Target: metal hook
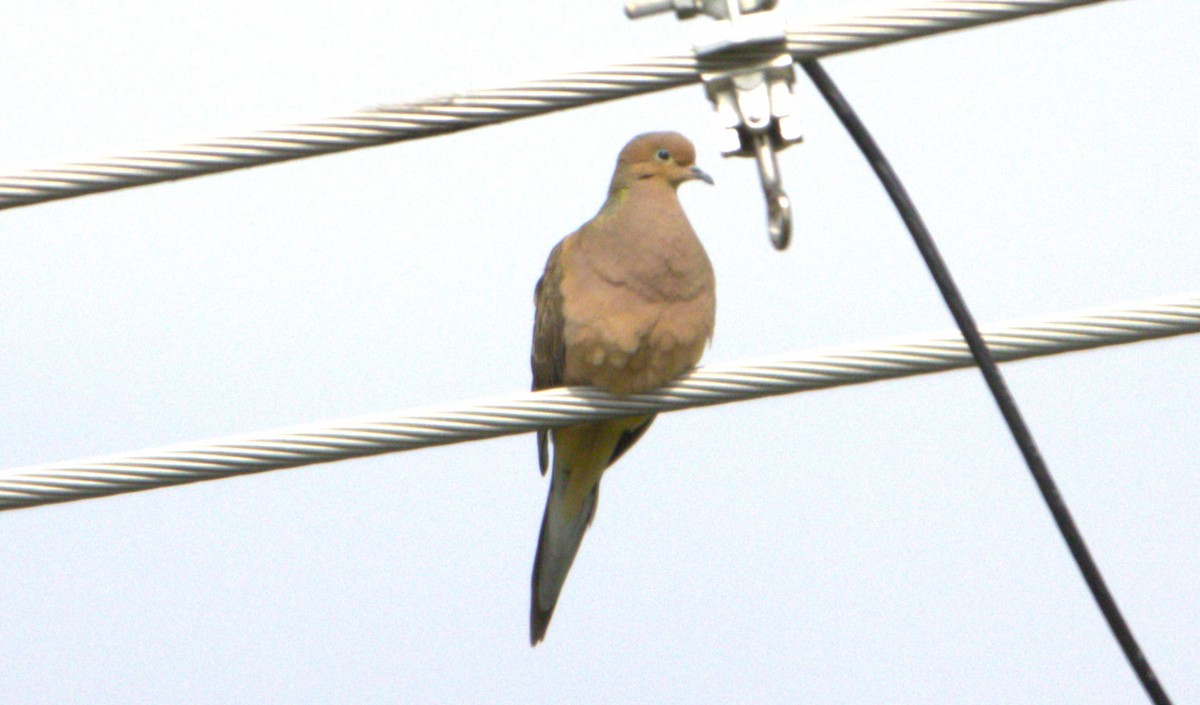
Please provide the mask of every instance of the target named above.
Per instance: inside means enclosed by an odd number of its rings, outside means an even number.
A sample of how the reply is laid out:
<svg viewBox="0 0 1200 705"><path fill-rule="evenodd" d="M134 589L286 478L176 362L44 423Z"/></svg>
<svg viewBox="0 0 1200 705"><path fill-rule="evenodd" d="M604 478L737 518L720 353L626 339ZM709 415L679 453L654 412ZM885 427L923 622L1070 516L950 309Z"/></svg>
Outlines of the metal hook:
<svg viewBox="0 0 1200 705"><path fill-rule="evenodd" d="M778 250L785 250L790 242L792 226L792 211L790 201L782 187L776 154L769 134L765 132L756 132L752 134L754 151L764 194L767 201L769 236L774 247Z"/></svg>
<svg viewBox="0 0 1200 705"><path fill-rule="evenodd" d="M788 247L792 231L792 210L790 200L782 186L777 156L778 151L801 140L795 100L790 88L794 79L791 55L781 54L768 62L745 70L704 75L706 91L714 105L723 128L723 144L720 149L727 155L750 156L755 158L767 207L768 235L774 248L782 251Z"/></svg>

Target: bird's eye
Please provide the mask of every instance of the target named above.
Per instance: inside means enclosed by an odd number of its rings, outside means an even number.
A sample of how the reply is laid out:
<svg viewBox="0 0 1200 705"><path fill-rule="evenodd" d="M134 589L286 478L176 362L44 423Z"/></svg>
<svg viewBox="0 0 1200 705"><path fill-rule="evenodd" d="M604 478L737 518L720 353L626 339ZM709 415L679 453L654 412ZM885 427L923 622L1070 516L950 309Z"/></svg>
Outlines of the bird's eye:
<svg viewBox="0 0 1200 705"><path fill-rule="evenodd" d="M671 155L668 150L664 149L660 149L656 154L657 158L661 161L665 161L669 160Z"/></svg>

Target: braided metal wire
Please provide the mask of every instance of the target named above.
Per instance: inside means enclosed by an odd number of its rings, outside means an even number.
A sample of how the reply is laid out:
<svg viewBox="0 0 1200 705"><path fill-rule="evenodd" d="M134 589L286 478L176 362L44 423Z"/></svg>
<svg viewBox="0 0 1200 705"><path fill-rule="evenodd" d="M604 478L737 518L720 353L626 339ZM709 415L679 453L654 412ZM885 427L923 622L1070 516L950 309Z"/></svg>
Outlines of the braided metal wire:
<svg viewBox="0 0 1200 705"><path fill-rule="evenodd" d="M0 175L0 209L173 180L435 135L698 82L699 65L692 55L662 57L594 72L570 74L564 77L360 111L353 114L240 137L221 138L202 143L84 163L71 164ZM954 30L1100 2L1104 0L1014 0L1006 2L975 2L944 0L879 14L797 28L787 33L787 49L796 59L813 58ZM726 59L731 66L771 58L752 48L746 48Z"/></svg>
<svg viewBox="0 0 1200 705"><path fill-rule="evenodd" d="M543 427L652 411L666 411L962 368L975 364L965 342L957 336L898 340L884 345L836 348L699 369L654 393L618 398L592 388L567 388L294 428L266 434L246 435L113 456L7 470L0 474L0 510L82 499L311 464L528 432ZM985 337L997 361L1007 361L1190 333L1200 332L1200 291L1188 294L1116 308L984 329Z"/></svg>

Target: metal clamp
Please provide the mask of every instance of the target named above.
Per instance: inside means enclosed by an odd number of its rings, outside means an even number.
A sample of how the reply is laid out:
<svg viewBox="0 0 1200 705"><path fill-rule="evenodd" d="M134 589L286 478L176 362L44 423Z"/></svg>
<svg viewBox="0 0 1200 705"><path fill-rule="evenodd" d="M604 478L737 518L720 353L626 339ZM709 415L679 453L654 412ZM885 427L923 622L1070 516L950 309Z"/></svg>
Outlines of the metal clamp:
<svg viewBox="0 0 1200 705"><path fill-rule="evenodd" d="M695 46L707 95L714 106L722 129L720 149L727 156L752 156L756 159L768 211L768 230L772 244L779 250L785 249L791 240L792 212L790 200L783 189L778 167L777 152L802 139L799 127L797 102L792 91L795 79L792 59L786 50L786 37L783 25L768 13L746 16L773 8L777 0L628 0L625 11L631 19L673 10L681 20L704 14L721 21L715 38ZM749 46L771 58L759 63L730 70L730 53L739 53Z"/></svg>
<svg viewBox="0 0 1200 705"><path fill-rule="evenodd" d="M718 20L729 19L729 9L725 0L626 0L625 11L630 20L674 10L679 20L688 19L699 14L704 14ZM748 14L763 10L771 10L776 4L777 0L739 0L735 12L742 14Z"/></svg>

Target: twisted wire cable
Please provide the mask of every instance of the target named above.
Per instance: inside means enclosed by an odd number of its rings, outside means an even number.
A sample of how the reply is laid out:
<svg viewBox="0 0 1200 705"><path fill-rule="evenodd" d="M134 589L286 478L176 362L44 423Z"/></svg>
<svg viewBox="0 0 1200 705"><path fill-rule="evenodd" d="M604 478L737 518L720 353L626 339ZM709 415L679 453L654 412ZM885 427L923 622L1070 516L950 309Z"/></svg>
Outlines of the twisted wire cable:
<svg viewBox="0 0 1200 705"><path fill-rule="evenodd" d="M55 503L425 447L528 432L541 428L634 414L681 409L969 367L975 363L963 338L952 335L930 338L910 338L864 347L842 347L701 368L654 392L620 399L593 388L562 388L467 403L349 419L265 433L190 443L125 454L0 471L0 510ZM1163 299L983 329L985 340L999 362L1200 332L1200 291Z"/></svg>
<svg viewBox="0 0 1200 705"><path fill-rule="evenodd" d="M359 111L353 114L239 137L219 138L207 142L91 162L62 165L0 175L0 209L185 178L441 134L699 82L699 64L693 55L676 55L553 79ZM1104 0L1011 0L1003 3L942 0L879 14L796 28L787 33L787 51L799 61L959 29L1096 3ZM745 47L721 60L730 68L771 58L761 48ZM706 64L706 69L721 68L719 64Z"/></svg>

